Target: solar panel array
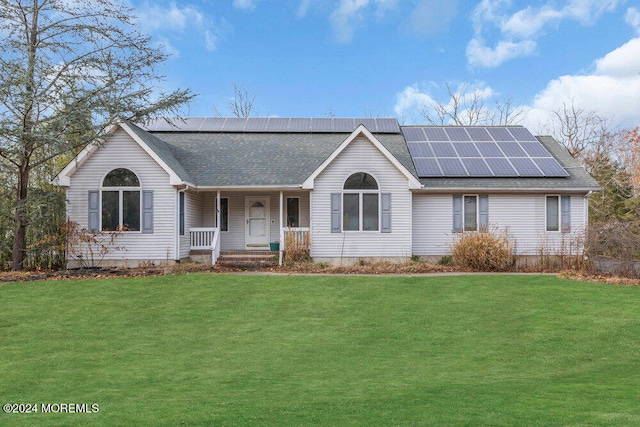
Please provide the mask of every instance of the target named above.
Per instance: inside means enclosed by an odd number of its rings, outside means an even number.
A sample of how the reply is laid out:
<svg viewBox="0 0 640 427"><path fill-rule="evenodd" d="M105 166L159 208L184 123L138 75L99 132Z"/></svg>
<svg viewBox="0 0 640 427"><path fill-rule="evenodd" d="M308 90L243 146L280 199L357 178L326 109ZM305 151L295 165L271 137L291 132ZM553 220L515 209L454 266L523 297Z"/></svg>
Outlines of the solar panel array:
<svg viewBox="0 0 640 427"><path fill-rule="evenodd" d="M397 120L393 118L256 118L216 117L191 117L183 119L177 119L173 121L173 125L162 119L154 121L143 126L146 130L154 132L180 131L191 132L263 132L286 133L352 133L361 123L372 133L401 133Z"/></svg>
<svg viewBox="0 0 640 427"><path fill-rule="evenodd" d="M539 141L524 127L448 127L401 127L419 176L424 178L431 177L568 177L568 173Z"/></svg>

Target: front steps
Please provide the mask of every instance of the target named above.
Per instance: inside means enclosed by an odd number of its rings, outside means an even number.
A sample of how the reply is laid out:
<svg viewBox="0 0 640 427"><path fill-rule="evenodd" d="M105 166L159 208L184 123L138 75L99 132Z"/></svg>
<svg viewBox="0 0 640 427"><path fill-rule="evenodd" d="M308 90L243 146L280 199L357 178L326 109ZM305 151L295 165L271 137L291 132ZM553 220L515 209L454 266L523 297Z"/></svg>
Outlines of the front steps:
<svg viewBox="0 0 640 427"><path fill-rule="evenodd" d="M278 260L279 252L275 251L226 251L221 252L216 265L227 267L244 268L261 268L277 266L278 264Z"/></svg>

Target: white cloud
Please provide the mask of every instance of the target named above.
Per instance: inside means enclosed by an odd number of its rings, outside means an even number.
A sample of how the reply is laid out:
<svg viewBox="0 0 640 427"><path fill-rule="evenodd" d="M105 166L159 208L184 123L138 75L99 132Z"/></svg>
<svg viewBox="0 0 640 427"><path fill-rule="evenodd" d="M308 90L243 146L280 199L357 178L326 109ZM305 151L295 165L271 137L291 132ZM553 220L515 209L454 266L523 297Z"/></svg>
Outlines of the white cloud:
<svg viewBox="0 0 640 427"><path fill-rule="evenodd" d="M417 34L434 34L439 33L448 29L451 22L455 17L457 13L459 0L450 0L446 1L436 0L418 0L408 19L403 25L405 29Z"/></svg>
<svg viewBox="0 0 640 427"><path fill-rule="evenodd" d="M466 54L469 64L475 66L479 66L487 68L494 68L511 59L531 55L535 50L536 46L536 42L529 40L525 40L517 42L505 41L501 41L493 48L486 46L484 40L475 38L471 40L467 46Z"/></svg>
<svg viewBox="0 0 640 427"><path fill-rule="evenodd" d="M297 15L299 17L304 17L307 13L309 9L311 6L312 0L301 0L298 8Z"/></svg>
<svg viewBox="0 0 640 427"><path fill-rule="evenodd" d="M255 7L255 1L253 0L233 0L233 7L237 9L249 10L253 10Z"/></svg>
<svg viewBox="0 0 640 427"><path fill-rule="evenodd" d="M539 7L529 6L514 13L507 12L511 6L511 0L482 0L473 11L472 16L474 35L467 46L467 58L469 65L489 68L496 67L508 60L534 54L537 45L536 40L542 36L548 29L558 25L564 20L574 20L579 22L583 25L591 25L603 14L614 10L625 0L571 0L561 7L557 6L557 2L550 1ZM487 44L487 33L497 29L499 34L497 41Z"/></svg>
<svg viewBox="0 0 640 427"><path fill-rule="evenodd" d="M179 6L174 2L166 4L160 3L151 4L146 2L137 8L138 22L143 31L152 35L158 40L158 44L164 46L166 51L174 56L179 56L179 51L172 40L177 35L188 34L193 31L197 32L205 48L211 51L216 49L219 39L229 29L227 23L223 20L217 25L199 9L191 6Z"/></svg>
<svg viewBox="0 0 640 427"><path fill-rule="evenodd" d="M586 111L593 111L602 116L611 118L613 122L625 128L640 126L640 38L635 38L601 58L595 61L595 70L592 74L580 75L565 75L551 81L543 91L536 95L526 120L528 126L534 127L538 123L552 120L551 111L556 110L564 103L573 102L575 106Z"/></svg>
<svg viewBox="0 0 640 427"><path fill-rule="evenodd" d="M372 5L375 6L375 17L380 20L389 8L395 7L399 0L341 0L338 6L333 12L330 18L334 34L338 42L343 43L348 43L352 40L356 30L363 25L366 19L370 18L368 12Z"/></svg>
<svg viewBox="0 0 640 427"><path fill-rule="evenodd" d="M628 24L635 29L638 35L640 35L640 11L636 8L632 7L627 10L625 17L625 20L627 24Z"/></svg>

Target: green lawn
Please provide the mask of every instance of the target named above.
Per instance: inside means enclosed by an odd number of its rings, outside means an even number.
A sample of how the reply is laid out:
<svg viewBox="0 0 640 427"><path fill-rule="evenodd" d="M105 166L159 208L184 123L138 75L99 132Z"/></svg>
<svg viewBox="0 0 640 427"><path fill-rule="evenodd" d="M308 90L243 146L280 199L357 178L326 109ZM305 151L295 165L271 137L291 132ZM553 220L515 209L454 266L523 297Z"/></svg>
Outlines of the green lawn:
<svg viewBox="0 0 640 427"><path fill-rule="evenodd" d="M540 276L392 277L289 277L192 274L162 277L0 284L0 403L57 404L63 403L98 404L98 414L62 413L0 414L0 425L297 425L640 425L640 288L608 286Z"/></svg>

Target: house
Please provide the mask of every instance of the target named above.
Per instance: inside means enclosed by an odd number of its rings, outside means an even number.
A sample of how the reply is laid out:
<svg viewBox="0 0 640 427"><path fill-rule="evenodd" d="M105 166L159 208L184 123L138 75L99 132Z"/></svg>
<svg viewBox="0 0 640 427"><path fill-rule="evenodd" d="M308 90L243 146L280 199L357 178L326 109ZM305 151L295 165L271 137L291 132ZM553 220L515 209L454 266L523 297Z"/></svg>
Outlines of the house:
<svg viewBox="0 0 640 427"><path fill-rule="evenodd" d="M534 137L525 127L400 126L395 119L293 118L214 118L187 118L172 124L162 120L142 126L123 121L111 128L104 143L87 146L53 181L66 189L68 219L89 230L107 232L120 229L116 247L105 256L110 264L170 263L205 254L215 263L220 253L232 251L268 251L275 241L283 251L287 233L310 238L310 254L316 262L349 263L364 259L408 260L412 255L435 261L450 253L450 245L458 232L477 231L487 227L508 231L519 256L535 256L541 253L562 254L584 231L588 221L588 197L600 187L557 141L547 136Z"/></svg>

